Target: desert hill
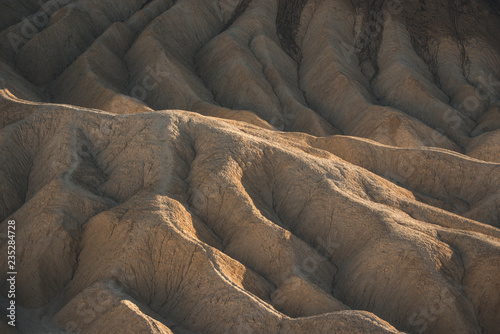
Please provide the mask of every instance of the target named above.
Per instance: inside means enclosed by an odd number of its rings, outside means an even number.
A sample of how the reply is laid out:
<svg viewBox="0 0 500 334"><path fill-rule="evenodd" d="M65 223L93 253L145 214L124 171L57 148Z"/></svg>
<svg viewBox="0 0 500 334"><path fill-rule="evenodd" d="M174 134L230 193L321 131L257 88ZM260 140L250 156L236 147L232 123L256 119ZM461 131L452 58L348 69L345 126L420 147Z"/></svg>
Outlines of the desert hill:
<svg viewBox="0 0 500 334"><path fill-rule="evenodd" d="M17 329L0 321L0 333L498 333L500 326L500 42L500 9L496 1L300 0L80 0L22 1L0 1L0 251L7 255L7 221L16 220L16 276ZM0 271L1 314L8 304L7 269ZM7 268L7 256L0 256L0 267Z"/></svg>

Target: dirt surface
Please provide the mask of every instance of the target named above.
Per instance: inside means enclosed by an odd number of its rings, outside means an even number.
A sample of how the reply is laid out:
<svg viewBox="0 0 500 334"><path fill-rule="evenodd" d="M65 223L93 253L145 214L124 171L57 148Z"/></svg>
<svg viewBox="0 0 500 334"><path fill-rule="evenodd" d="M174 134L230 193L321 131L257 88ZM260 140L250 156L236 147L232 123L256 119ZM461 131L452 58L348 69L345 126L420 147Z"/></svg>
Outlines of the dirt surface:
<svg viewBox="0 0 500 334"><path fill-rule="evenodd" d="M0 333L485 333L496 334L500 325L500 48L498 6L495 1L272 0L50 0L0 3L0 253L7 254L9 221L16 221L16 282L17 328L10 327L2 314ZM8 312L7 256L0 256L0 314Z"/></svg>

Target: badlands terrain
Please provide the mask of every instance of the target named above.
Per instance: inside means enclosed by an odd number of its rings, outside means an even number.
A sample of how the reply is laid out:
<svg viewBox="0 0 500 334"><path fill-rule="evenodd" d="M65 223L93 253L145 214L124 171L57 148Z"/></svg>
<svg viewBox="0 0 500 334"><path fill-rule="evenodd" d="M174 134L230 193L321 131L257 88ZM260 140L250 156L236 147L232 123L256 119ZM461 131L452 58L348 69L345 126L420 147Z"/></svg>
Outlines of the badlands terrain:
<svg viewBox="0 0 500 334"><path fill-rule="evenodd" d="M291 333L500 333L500 4L492 0L0 0L0 333ZM9 221L16 221L16 328L8 325L7 236Z"/></svg>

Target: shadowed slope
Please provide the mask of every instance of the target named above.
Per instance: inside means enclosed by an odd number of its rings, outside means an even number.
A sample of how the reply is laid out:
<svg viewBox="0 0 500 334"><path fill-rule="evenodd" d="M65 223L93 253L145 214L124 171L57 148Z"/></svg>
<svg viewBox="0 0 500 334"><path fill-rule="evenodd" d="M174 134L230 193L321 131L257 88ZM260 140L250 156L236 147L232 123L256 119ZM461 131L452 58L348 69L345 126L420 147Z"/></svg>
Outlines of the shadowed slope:
<svg viewBox="0 0 500 334"><path fill-rule="evenodd" d="M242 120L268 128L269 124L281 130L305 132L319 137L340 133L372 139L384 144L406 147L427 146L446 148L491 161L498 161L497 131L500 64L500 44L492 32L500 29L500 20L489 1L439 3L435 1L401 3L395 0L366 2L341 0L331 1L209 1L193 0L171 1L128 1L119 5L112 1L96 3L90 0L64 1L51 0L29 20L13 24L0 33L0 43L5 63L23 74L33 83L42 87L51 101L67 103L119 113L166 109L184 109L211 116ZM4 80L10 89L14 82L6 75ZM36 23L49 16L43 25ZM19 14L29 9L19 7Z"/></svg>
<svg viewBox="0 0 500 334"><path fill-rule="evenodd" d="M68 330L83 333L378 333L496 333L500 325L500 108L500 44L493 32L500 28L498 9L488 1L438 1L258 0L51 1L45 3L1 1L0 71L0 233L6 236L8 219L17 220L17 294L19 332ZM8 289L5 272L0 272L1 305ZM0 250L7 252L7 239L0 238ZM0 265L6 268L6 257L0 257Z"/></svg>

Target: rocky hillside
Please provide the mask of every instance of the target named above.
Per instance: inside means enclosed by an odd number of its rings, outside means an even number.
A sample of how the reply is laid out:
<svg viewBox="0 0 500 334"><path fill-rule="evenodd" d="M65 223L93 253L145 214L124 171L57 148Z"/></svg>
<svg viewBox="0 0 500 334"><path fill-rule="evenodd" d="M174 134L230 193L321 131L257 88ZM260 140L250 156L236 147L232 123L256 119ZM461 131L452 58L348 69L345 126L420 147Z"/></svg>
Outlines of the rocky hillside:
<svg viewBox="0 0 500 334"><path fill-rule="evenodd" d="M0 0L0 268L0 333L291 333L498 333L500 323L500 6L494 0L163 0ZM8 290L8 221L16 223L16 329L7 324Z"/></svg>

